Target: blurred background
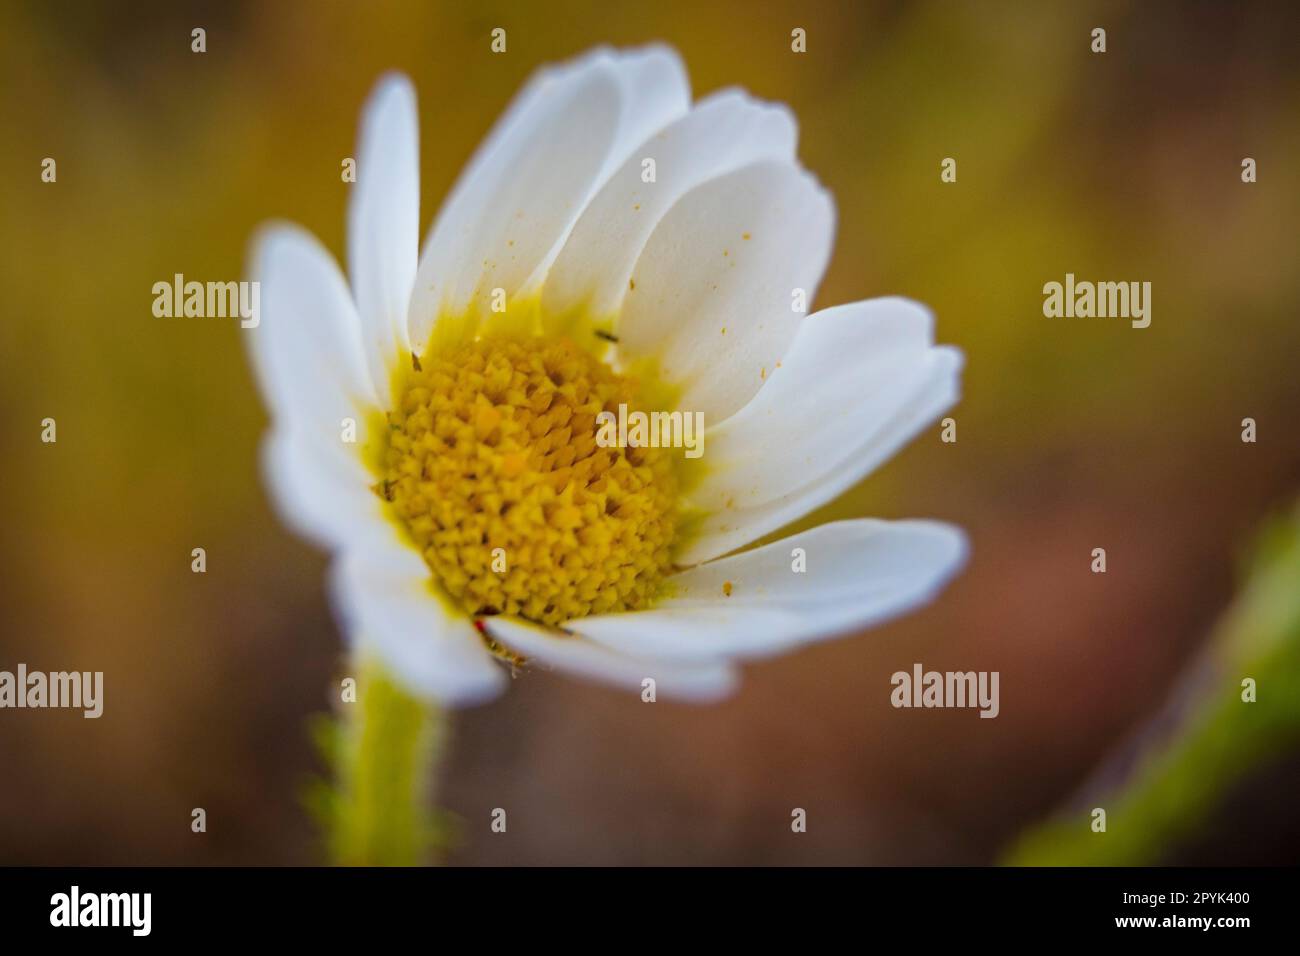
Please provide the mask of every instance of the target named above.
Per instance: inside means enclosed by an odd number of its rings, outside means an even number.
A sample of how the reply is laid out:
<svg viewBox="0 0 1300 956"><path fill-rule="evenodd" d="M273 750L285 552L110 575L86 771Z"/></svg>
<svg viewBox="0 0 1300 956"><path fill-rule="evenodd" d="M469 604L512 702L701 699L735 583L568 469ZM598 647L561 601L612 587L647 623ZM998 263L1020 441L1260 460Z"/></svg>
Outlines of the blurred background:
<svg viewBox="0 0 1300 956"><path fill-rule="evenodd" d="M872 632L748 667L740 694L720 706L644 705L636 696L529 671L497 702L457 714L439 801L464 821L449 863L975 864L997 862L1038 822L1064 814L1087 831L1086 784L1136 740L1213 649L1216 624L1246 584L1241 564L1260 528L1300 495L1297 224L1300 218L1300 11L1291 4L1081 3L84 3L5 1L0 7L0 450L11 501L0 531L0 669L104 670L105 716L93 721L71 711L0 711L0 864L291 864L321 859L301 793L320 766L306 728L336 698L342 646L324 596L325 556L285 531L270 510L255 456L266 421L234 320L154 319L151 285L178 272L196 280L240 278L250 233L273 216L302 222L342 258L346 196L339 161L352 155L359 107L382 70L409 72L420 95L423 231L472 150L533 68L603 43L670 42L683 54L697 96L731 84L791 104L801 124L801 158L838 200L838 242L818 306L901 292L936 310L939 338L967 353L957 444L940 443L938 424L823 516L941 517L968 528L974 553L967 571L928 609ZM1300 755L1284 733L1268 753L1235 769L1146 861L1232 864L1300 862ZM1001 671L1001 715L891 709L889 675L920 661L928 669ZM1043 318L1041 286L1069 272L1082 279L1151 281L1153 324ZM1261 681L1259 707L1300 698L1293 672ZM489 833L491 808L509 809L509 834ZM508 54L488 51L493 27L508 29ZM207 809L208 833L190 832L191 807ZM1107 53L1090 53L1090 30L1107 28ZM808 810L808 833L791 833L791 808ZM1107 549L1108 574L1089 572L1094 547ZM207 574L190 573L193 547L207 549ZM57 419L58 444L39 441L44 417ZM807 54L790 53L792 28L807 30ZM40 182L42 158L57 159L57 184ZM940 183L942 158L957 159L957 183ZM1242 418L1258 421L1258 443L1240 441ZM1258 183L1241 182L1242 158L1257 159ZM202 26L208 52L190 52L190 29Z"/></svg>

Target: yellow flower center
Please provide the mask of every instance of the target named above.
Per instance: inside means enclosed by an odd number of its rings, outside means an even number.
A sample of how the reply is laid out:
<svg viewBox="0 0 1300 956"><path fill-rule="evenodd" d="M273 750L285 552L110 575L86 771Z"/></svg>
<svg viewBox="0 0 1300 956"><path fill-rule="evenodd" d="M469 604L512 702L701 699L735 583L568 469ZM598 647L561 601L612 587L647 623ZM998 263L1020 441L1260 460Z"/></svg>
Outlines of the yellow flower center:
<svg viewBox="0 0 1300 956"><path fill-rule="evenodd" d="M389 500L445 592L471 615L511 614L551 626L590 614L634 610L649 604L671 565L670 552L677 529L677 474L673 448L603 447L597 442L599 412L639 408L646 398L634 377L620 374L569 339L503 334L429 352L401 382L394 410L388 413L388 439L376 490Z"/></svg>

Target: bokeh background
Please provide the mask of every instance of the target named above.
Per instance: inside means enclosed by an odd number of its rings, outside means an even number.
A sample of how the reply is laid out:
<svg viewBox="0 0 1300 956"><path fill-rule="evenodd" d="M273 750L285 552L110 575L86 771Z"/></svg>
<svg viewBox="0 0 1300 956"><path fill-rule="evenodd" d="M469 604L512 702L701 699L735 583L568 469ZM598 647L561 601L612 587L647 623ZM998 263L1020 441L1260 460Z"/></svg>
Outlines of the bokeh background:
<svg viewBox="0 0 1300 956"><path fill-rule="evenodd" d="M0 451L8 503L0 529L0 668L104 670L106 713L96 722L65 711L0 711L0 863L314 863L320 847L300 796L320 766L306 728L336 698L342 646L324 595L325 556L286 532L271 513L255 459L265 420L235 321L153 318L151 284L171 278L238 279L253 228L273 216L303 222L342 258L346 196L339 160L352 154L359 107L382 70L408 71L420 94L423 229L478 141L532 69L603 43L671 42L683 53L697 96L733 83L792 106L801 123L801 157L838 199L838 244L818 305L901 292L935 308L939 337L968 355L956 445L941 444L937 425L827 513L941 517L968 528L974 553L967 571L927 610L866 634L747 667L742 692L721 706L645 705L635 696L530 671L500 701L458 714L439 801L464 821L450 863L995 863L1032 824L1079 805L1079 788L1162 711L1241 586L1240 559L1262 523L1300 495L1300 280L1295 243L1300 207L1300 18L1293 4L1113 3L83 3L0 3ZM1244 768L1156 859L1161 862L1292 863L1300 859L1300 759L1293 748ZM1001 715L891 709L889 675L917 661L935 669L1001 671ZM1044 319L1041 285L1064 277L1153 282L1153 324L1143 331L1117 320ZM491 808L509 809L509 834L488 832ZM1300 698L1300 686L1273 681L1260 696ZM492 27L508 29L508 54L488 51ZM1089 573L1092 548L1108 549L1108 574ZM808 809L808 833L790 833L791 807ZM208 833L190 833L190 808L207 809ZM1091 54L1089 31L1107 28L1108 53ZM940 160L957 158L958 183L940 183ZM190 573L190 550L207 548L208 573ZM789 52L794 26L808 30L808 54ZM40 443L44 417L57 418L58 444ZM1240 420L1257 419L1259 442L1242 444ZM194 26L207 29L207 54L189 51ZM57 158L57 184L39 181L45 156ZM1256 158L1259 182L1242 184L1240 163Z"/></svg>

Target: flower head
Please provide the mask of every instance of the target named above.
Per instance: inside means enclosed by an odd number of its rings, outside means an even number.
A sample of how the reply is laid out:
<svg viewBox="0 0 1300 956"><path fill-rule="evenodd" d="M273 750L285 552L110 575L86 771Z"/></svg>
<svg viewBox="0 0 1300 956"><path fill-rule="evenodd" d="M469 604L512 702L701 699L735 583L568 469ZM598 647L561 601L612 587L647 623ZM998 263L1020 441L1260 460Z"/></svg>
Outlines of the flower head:
<svg viewBox="0 0 1300 956"><path fill-rule="evenodd" d="M262 322L251 334L254 364L274 422L263 446L267 476L284 519L334 553L330 587L347 636L411 691L453 703L473 702L500 690L508 667L536 664L681 697L715 698L735 685L735 663L865 627L927 601L960 566L966 550L961 532L937 522L862 520L831 523L757 548L741 549L834 498L877 466L957 399L960 353L934 345L930 313L906 299L876 299L802 315L827 265L835 226L832 200L795 159L796 125L788 110L728 89L692 105L685 72L672 50L654 47L621 53L601 50L535 76L499 122L455 186L419 252L417 114L412 86L400 75L382 79L364 112L348 233L349 285L320 243L293 226L267 226L254 245L253 270L262 290Z"/></svg>

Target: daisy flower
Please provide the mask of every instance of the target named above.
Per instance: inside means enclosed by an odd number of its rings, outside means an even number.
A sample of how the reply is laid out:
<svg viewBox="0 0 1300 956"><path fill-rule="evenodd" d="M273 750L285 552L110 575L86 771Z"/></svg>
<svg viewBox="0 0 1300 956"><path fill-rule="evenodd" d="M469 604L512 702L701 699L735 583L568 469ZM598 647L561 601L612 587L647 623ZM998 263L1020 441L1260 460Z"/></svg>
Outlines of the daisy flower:
<svg viewBox="0 0 1300 956"><path fill-rule="evenodd" d="M796 124L789 110L729 88L693 104L684 68L673 50L655 46L631 51L598 50L532 78L472 158L419 249L418 120L413 86L401 75L382 78L364 110L348 216L348 281L314 237L291 225L268 225L254 243L251 273L261 285L261 324L249 333L254 366L274 423L263 445L264 470L283 520L333 553L330 593L349 642L416 698L464 705L499 693L512 670L538 666L682 698L714 699L735 687L738 664L875 624L926 602L960 567L967 549L960 530L931 520L832 522L755 548L750 545L836 497L877 467L957 400L961 354L933 343L933 319L924 307L899 297L868 300L805 314L831 254L835 214L831 197L796 160ZM599 440L599 415L620 410L702 414L705 427L700 457L644 441L613 445Z"/></svg>

